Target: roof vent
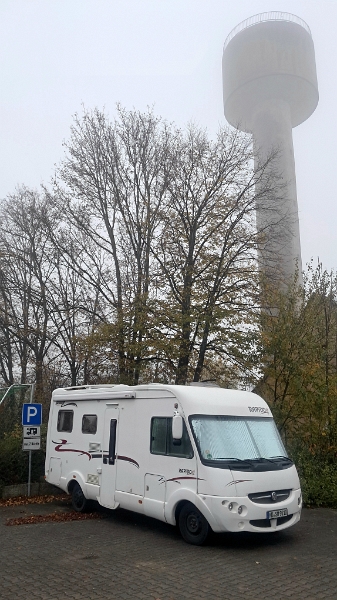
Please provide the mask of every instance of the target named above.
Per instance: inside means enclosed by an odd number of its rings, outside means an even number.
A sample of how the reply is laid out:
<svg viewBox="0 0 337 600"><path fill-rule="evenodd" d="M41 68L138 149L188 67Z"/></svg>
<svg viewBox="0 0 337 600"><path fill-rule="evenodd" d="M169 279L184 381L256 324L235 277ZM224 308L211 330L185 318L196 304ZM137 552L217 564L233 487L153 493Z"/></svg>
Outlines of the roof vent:
<svg viewBox="0 0 337 600"><path fill-rule="evenodd" d="M204 380L206 381L195 382L191 382L187 385L193 386L208 387L220 387L216 382L215 380Z"/></svg>

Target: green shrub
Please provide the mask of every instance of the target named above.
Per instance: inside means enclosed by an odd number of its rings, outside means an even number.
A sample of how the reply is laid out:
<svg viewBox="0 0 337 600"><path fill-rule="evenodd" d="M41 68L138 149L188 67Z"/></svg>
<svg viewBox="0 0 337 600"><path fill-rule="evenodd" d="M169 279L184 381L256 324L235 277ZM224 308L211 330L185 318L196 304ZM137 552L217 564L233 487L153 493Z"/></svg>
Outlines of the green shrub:
<svg viewBox="0 0 337 600"><path fill-rule="evenodd" d="M12 431L4 434L0 441L0 489L8 485L13 485L28 482L28 465L29 451L22 451L22 428L18 424ZM41 428L42 440L42 449L38 451L32 451L32 461L31 482L38 482L44 473L45 449L44 451L45 428Z"/></svg>
<svg viewBox="0 0 337 600"><path fill-rule="evenodd" d="M304 505L309 506L326 507L337 508L337 463L333 456L321 454L312 454L307 450L296 450L291 452L300 476Z"/></svg>

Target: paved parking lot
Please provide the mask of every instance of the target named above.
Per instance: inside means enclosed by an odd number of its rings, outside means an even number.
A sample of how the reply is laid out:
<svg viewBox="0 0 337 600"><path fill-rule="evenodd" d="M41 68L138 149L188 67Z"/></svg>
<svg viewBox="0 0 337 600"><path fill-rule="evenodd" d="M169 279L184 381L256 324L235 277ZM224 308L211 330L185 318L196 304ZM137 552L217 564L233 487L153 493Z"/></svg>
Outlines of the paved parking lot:
<svg viewBox="0 0 337 600"><path fill-rule="evenodd" d="M293 528L273 535L237 534L215 534L206 547L193 547L184 543L176 529L157 521L124 511L107 512L106 518L98 520L44 523L15 526L5 526L7 518L36 514L47 514L55 511L68 512L71 508L57 505L33 505L13 507L0 507L0 564L1 576L0 599L30 598L53 600L67 599L96 600L110 599L199 600L279 599L290 598L313 600L337 597L337 511L325 509L303 510L301 522Z"/></svg>

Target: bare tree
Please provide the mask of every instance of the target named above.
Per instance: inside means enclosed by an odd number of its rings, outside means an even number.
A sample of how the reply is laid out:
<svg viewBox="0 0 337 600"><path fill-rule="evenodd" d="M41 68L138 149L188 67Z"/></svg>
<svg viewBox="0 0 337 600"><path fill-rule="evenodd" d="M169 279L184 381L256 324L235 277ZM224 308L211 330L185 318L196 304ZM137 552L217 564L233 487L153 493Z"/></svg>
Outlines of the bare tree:
<svg viewBox="0 0 337 600"><path fill-rule="evenodd" d="M250 138L235 131L221 130L213 142L198 128L190 126L185 134L148 112L126 111L119 107L117 118L112 124L105 114L97 109L75 117L63 162L57 172L54 188L40 193L22 188L3 202L1 207L0 258L0 335L4 344L0 359L0 372L5 382L12 381L19 360L22 382L34 371L40 395L43 389L43 372L54 381L68 381L73 385L82 382L111 381L132 383L155 378L184 384L189 379L199 381L202 376L219 376L222 367L231 361L235 374L240 372L240 358L236 348L250 325L250 310L258 301L257 256L271 231L255 231L255 207L273 212L273 199L282 192L279 182L272 177L272 156L254 172ZM276 214L265 222L277 222Z"/></svg>
<svg viewBox="0 0 337 600"><path fill-rule="evenodd" d="M3 263L3 256L0 256L0 340L0 376L7 387L14 383L15 353L15 339L11 333L10 318L11 313L9 292L7 284L7 275L5 266Z"/></svg>
<svg viewBox="0 0 337 600"><path fill-rule="evenodd" d="M211 351L216 352L219 347L231 343L219 334L225 330L224 323L227 317L238 313L243 321L247 313L247 308L255 302L258 289L257 264L256 260L262 236L256 233L255 222L256 195L255 190L257 176L261 179L259 203L268 199L266 206L270 207L269 197L279 191L277 184L270 176L271 170L262 165L258 174L252 172L252 151L250 138L235 131L221 130L215 142L210 141L204 132L192 126L185 135L181 134L174 150L174 175L170 181L167 201L162 212L162 235L156 245L155 254L170 290L168 301L171 305L171 326L175 327L174 337L179 340L179 347L175 379L176 383L184 384L191 375L194 381L199 381L204 366L206 353ZM194 360L193 373L189 369L192 355ZM175 315L172 314L172 306L175 306ZM236 329L240 326L236 318Z"/></svg>
<svg viewBox="0 0 337 600"><path fill-rule="evenodd" d="M84 112L82 119L76 116L69 141L66 145L67 155L58 173L57 193L59 205L63 205L65 218L70 227L64 229L69 240L72 232L82 241L81 266L77 261L73 265L88 283L97 288L98 280L92 276L93 271L97 272L97 261L94 257L99 249L101 264L105 266L100 270L99 293L112 308L115 325L120 380L137 383L139 379L147 320L147 307L151 274L150 246L159 222L159 210L167 189L169 130L165 124L151 113L128 112L119 108L119 119L112 125L101 111ZM69 254L66 243L62 249Z"/></svg>
<svg viewBox="0 0 337 600"><path fill-rule="evenodd" d="M48 335L49 309L47 293L47 285L53 270L53 266L48 260L48 253L47 249L49 241L46 233L45 220L48 209L46 198L26 188L20 188L15 194L8 196L1 206L0 229L1 256L3 261L2 274L3 303L0 307L1 316L15 342L20 362L22 384L27 381L29 360L33 358L38 397L43 395L43 362L51 343Z"/></svg>
<svg viewBox="0 0 337 600"><path fill-rule="evenodd" d="M69 266L63 258L59 248L53 248L50 259L54 266L53 276L48 285L48 297L50 309L50 317L49 336L53 343L52 347L53 351L51 360L65 364L65 377L70 373L71 386L77 385L80 373L84 371L84 361L80 349L82 337L90 333L90 323L92 319L91 300L92 292L84 283L78 272ZM72 256L76 256L76 251L74 247ZM83 372L81 380L85 378Z"/></svg>

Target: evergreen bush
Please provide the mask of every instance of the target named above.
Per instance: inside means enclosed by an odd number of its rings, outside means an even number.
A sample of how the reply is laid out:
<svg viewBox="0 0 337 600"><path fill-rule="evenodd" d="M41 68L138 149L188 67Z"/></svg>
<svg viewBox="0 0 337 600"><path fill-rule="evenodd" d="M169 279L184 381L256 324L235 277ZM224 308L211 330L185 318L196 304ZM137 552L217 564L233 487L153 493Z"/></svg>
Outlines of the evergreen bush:
<svg viewBox="0 0 337 600"><path fill-rule="evenodd" d="M21 426L16 425L12 431L4 434L0 441L0 490L6 486L28 482L28 465L29 451L22 451L22 443L23 435ZM32 461L31 482L38 482L44 474L45 452L45 427L42 427L41 432L42 449L32 451Z"/></svg>

